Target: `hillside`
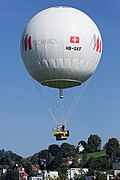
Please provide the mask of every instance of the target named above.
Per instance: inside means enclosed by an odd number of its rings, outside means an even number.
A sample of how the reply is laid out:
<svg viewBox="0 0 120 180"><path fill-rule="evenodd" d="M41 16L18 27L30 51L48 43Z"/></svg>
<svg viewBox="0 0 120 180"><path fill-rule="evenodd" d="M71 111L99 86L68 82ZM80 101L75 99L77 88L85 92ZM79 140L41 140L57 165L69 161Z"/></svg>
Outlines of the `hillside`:
<svg viewBox="0 0 120 180"><path fill-rule="evenodd" d="M96 158L105 157L106 155L106 154L105 150L100 150L99 152L89 153L85 154L87 155L87 159L89 159L91 157ZM83 158L84 154L77 154L78 158Z"/></svg>
<svg viewBox="0 0 120 180"><path fill-rule="evenodd" d="M47 149L40 150L39 152L27 158L23 158L20 156L16 154L11 151L5 151L4 149L0 150L0 164L3 168L3 166L7 167L7 170L5 174L3 174L2 179L8 180L7 179L7 178L17 180L19 175L18 172L18 168L24 167L25 171L29 176L39 174L39 170L58 171L59 175L61 179L65 179L66 175L66 170L72 167L88 168L89 173L90 177L94 175L94 171L106 171L112 168L112 164L116 159L120 158L120 146L119 141L115 138L110 138L104 147L104 150L100 148L101 142L101 138L97 135L90 135L89 139L88 137L88 142L82 141L78 142L78 146L76 148L75 146L68 143L64 143L59 146L60 145L54 144L50 145ZM80 147L82 147L82 153L80 148ZM38 167L36 169L32 168L34 167ZM90 152L94 152L95 153L90 153Z"/></svg>

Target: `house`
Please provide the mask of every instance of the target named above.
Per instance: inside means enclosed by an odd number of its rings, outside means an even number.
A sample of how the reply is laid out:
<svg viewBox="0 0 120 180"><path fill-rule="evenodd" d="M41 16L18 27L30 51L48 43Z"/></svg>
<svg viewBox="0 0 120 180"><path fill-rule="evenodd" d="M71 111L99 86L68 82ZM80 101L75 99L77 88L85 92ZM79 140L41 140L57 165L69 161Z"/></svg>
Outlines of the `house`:
<svg viewBox="0 0 120 180"><path fill-rule="evenodd" d="M119 158L115 160L112 165L112 170L109 170L106 172L107 176L107 180L109 180L114 179L119 173L120 175L120 159Z"/></svg>
<svg viewBox="0 0 120 180"><path fill-rule="evenodd" d="M114 161L112 165L112 169L116 170L120 170L120 159L118 159Z"/></svg>
<svg viewBox="0 0 120 180"><path fill-rule="evenodd" d="M21 173L20 174L20 178L18 179L23 180L27 180L28 179L28 175L25 171Z"/></svg>
<svg viewBox="0 0 120 180"><path fill-rule="evenodd" d="M57 171L50 171L48 174L48 178L57 179L59 176Z"/></svg>
<svg viewBox="0 0 120 180"><path fill-rule="evenodd" d="M88 170L88 168L81 168L83 169L79 168L71 168L67 170L67 178L65 179L69 180L71 179L74 180L77 176L81 175L83 175L87 174Z"/></svg>
<svg viewBox="0 0 120 180"><path fill-rule="evenodd" d="M84 146L80 143L77 148L78 148L78 152L80 153L84 150Z"/></svg>
<svg viewBox="0 0 120 180"><path fill-rule="evenodd" d="M107 180L109 180L114 179L119 173L120 175L120 170L109 170L106 172L107 176Z"/></svg>
<svg viewBox="0 0 120 180"><path fill-rule="evenodd" d="M39 175L31 177L29 177L29 180L43 180L43 177Z"/></svg>
<svg viewBox="0 0 120 180"><path fill-rule="evenodd" d="M50 179L50 178L55 180L56 179L59 177L58 174L58 172L56 171L50 171L44 170L40 170L39 172L40 174L36 176L32 177L29 177L29 180L44 180L42 179L46 180Z"/></svg>
<svg viewBox="0 0 120 180"><path fill-rule="evenodd" d="M18 167L19 171L19 180L27 180L29 175L25 172L25 169L21 166L22 167Z"/></svg>
<svg viewBox="0 0 120 180"><path fill-rule="evenodd" d="M0 175L4 174L4 173L8 171L6 170L10 167L6 165L0 165Z"/></svg>

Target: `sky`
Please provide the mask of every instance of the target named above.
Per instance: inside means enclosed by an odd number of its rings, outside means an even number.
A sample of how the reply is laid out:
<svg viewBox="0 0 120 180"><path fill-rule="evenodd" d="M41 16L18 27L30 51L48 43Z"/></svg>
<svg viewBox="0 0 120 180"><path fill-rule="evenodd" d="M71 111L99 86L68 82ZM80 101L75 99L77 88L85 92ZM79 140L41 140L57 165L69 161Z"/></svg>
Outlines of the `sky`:
<svg viewBox="0 0 120 180"><path fill-rule="evenodd" d="M70 131L70 136L66 142L77 146L78 142L82 140L87 142L88 138L91 134L95 134L102 138L102 147L110 138L115 137L120 141L120 59L119 55L120 41L120 1L118 0L66 0L19 0L21 1L13 0L0 0L0 76L0 149L10 150L23 157L28 157L41 150L46 149L52 144L56 144L60 145L64 142L56 142L52 130L56 125L53 120L39 94L36 90L33 84L32 79L24 67L20 53L20 41L23 30L27 22L36 14L42 10L54 6L70 6L78 9L90 16L97 25L101 33L103 42L103 52L100 63L96 71L92 77L84 93L81 98L79 103L68 122L67 127Z"/></svg>

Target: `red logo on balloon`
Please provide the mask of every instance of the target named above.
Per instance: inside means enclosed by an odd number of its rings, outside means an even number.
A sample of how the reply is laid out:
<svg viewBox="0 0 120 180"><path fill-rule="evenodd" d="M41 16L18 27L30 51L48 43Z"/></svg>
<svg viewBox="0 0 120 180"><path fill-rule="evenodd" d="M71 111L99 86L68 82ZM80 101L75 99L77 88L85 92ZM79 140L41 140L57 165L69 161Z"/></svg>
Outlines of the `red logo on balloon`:
<svg viewBox="0 0 120 180"><path fill-rule="evenodd" d="M100 53L102 49L102 41L98 38L100 37L98 37L94 45L93 51L95 48L96 52L99 52Z"/></svg>
<svg viewBox="0 0 120 180"><path fill-rule="evenodd" d="M27 35L24 37L23 38L23 43L22 41L23 51L32 50L32 37Z"/></svg>
<svg viewBox="0 0 120 180"><path fill-rule="evenodd" d="M77 36L70 36L70 43L79 43L80 42L80 38Z"/></svg>
<svg viewBox="0 0 120 180"><path fill-rule="evenodd" d="M94 33L94 35L90 44L90 46L93 46L93 50L95 50L97 52L101 53L102 51L102 40L98 37L100 36L97 37Z"/></svg>

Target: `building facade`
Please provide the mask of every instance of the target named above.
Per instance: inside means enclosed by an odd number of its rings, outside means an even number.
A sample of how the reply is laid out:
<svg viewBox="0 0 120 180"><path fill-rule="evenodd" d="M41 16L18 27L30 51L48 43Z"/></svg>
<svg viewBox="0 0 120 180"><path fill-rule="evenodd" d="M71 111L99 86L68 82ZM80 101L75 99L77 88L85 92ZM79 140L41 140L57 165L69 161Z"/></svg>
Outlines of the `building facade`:
<svg viewBox="0 0 120 180"><path fill-rule="evenodd" d="M54 180L58 178L59 176L58 177L58 172L56 171L52 171L42 170L44 171L40 170L39 173L39 175L33 177L29 177L29 180L46 180L50 179L50 178Z"/></svg>
<svg viewBox="0 0 120 180"><path fill-rule="evenodd" d="M88 170L88 168L82 168L84 169L78 168L71 168L67 170L67 178L65 179L69 180L71 179L74 180L77 176L81 175L83 175L87 174Z"/></svg>

